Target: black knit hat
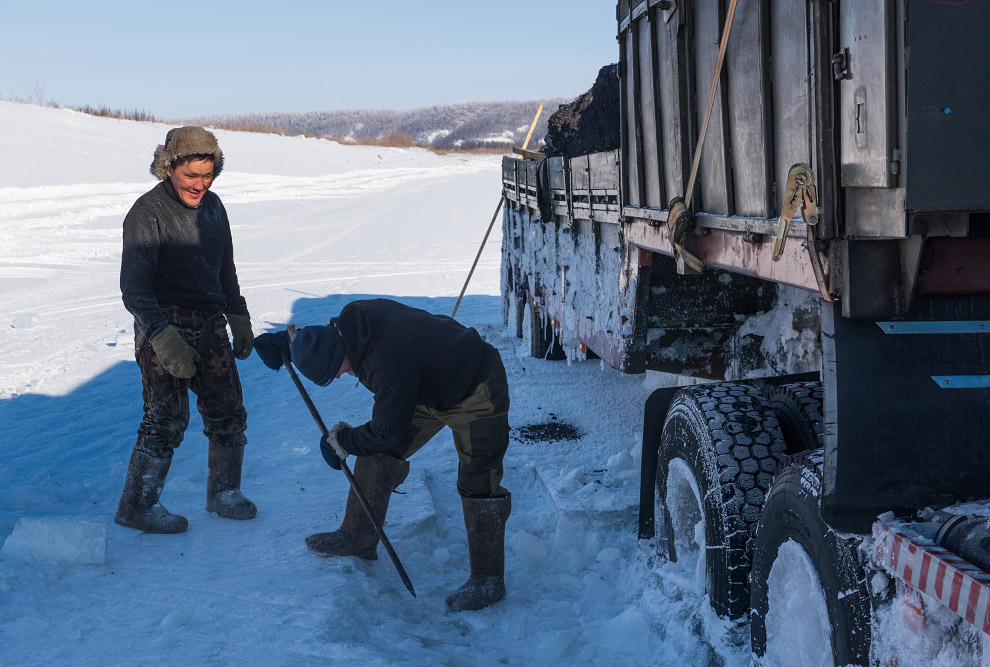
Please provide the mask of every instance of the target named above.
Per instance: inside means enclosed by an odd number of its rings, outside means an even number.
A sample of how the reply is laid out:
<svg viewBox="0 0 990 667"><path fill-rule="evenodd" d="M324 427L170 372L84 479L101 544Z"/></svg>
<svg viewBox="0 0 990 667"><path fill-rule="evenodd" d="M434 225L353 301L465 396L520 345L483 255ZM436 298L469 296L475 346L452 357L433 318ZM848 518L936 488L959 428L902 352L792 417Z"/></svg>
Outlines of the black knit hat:
<svg viewBox="0 0 990 667"><path fill-rule="evenodd" d="M299 331L290 345L291 359L301 373L317 385L326 386L334 379L342 364L345 354L344 341L336 327L329 325L306 326Z"/></svg>

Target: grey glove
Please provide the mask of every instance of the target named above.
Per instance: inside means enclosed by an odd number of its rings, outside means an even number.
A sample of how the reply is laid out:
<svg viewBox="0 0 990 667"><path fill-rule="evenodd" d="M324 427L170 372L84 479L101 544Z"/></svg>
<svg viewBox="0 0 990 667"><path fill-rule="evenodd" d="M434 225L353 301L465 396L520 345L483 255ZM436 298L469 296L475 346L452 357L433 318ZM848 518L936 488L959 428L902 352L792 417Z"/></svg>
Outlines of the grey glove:
<svg viewBox="0 0 990 667"><path fill-rule="evenodd" d="M149 341L158 359L169 373L175 377L186 379L193 377L196 372L195 363L201 360L200 355L182 339L178 331L171 326L167 326L153 336Z"/></svg>
<svg viewBox="0 0 990 667"><path fill-rule="evenodd" d="M341 470L343 462L348 455L339 444L337 438L338 433L344 428L350 428L349 424L345 422L339 422L330 429L324 438L321 434L320 446L321 452L328 465L337 470Z"/></svg>

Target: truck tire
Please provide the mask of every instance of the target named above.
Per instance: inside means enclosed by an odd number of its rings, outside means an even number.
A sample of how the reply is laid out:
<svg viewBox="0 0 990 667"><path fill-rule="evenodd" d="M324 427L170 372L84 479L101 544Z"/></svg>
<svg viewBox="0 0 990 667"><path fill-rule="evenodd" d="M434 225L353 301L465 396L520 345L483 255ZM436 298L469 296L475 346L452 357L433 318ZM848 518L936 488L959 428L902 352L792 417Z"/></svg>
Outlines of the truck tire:
<svg viewBox="0 0 990 667"><path fill-rule="evenodd" d="M749 577L753 540L765 497L778 467L785 457L785 444L776 419L766 400L756 388L741 384L721 383L684 388L675 395L668 410L658 453L655 502L657 546L661 556L676 562L680 556L696 556L699 591L708 594L711 605L719 615L731 618L743 617L749 607Z"/></svg>
<svg viewBox="0 0 990 667"><path fill-rule="evenodd" d="M824 444L824 422L823 389L820 382L800 382L776 387L769 394L770 407L777 416L787 447L787 454L795 454L821 448Z"/></svg>
<svg viewBox="0 0 990 667"><path fill-rule="evenodd" d="M799 456L780 472L767 499L758 529L753 557L750 623L752 652L770 664L781 661L785 664L819 664L830 657L835 665L869 665L872 607L868 584L868 574L859 555L856 543L837 534L822 519L819 509L822 487L822 451L816 450ZM801 642L811 655L795 657L794 637L799 634L805 639ZM809 641L808 628L821 628L820 642ZM824 625L822 615L828 615Z"/></svg>

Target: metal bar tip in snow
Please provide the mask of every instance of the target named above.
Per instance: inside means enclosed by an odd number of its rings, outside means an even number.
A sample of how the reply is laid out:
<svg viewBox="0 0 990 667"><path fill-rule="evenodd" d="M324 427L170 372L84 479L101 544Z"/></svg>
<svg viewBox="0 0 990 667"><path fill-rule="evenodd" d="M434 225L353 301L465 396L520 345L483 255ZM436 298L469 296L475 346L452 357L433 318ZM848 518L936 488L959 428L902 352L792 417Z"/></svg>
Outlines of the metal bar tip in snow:
<svg viewBox="0 0 990 667"><path fill-rule="evenodd" d="M341 468L349 482L351 487L372 524L405 586L414 598L416 596L413 585L385 533L381 524L374 515L366 498L346 462L341 460ZM324 436L328 435L328 430L310 397L301 382L288 356L283 351L282 360L299 392Z"/></svg>

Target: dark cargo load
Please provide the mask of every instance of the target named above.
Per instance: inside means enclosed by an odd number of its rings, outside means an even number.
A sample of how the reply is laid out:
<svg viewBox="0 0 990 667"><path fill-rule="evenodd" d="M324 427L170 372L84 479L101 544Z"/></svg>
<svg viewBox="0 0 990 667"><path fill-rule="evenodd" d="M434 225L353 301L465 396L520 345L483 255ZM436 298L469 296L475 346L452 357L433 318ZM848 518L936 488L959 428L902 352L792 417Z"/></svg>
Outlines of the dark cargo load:
<svg viewBox="0 0 990 667"><path fill-rule="evenodd" d="M610 64L601 69L592 88L569 104L561 106L549 119L544 152L547 156L565 156L570 157L618 149L620 145L620 102L618 68L617 64Z"/></svg>

